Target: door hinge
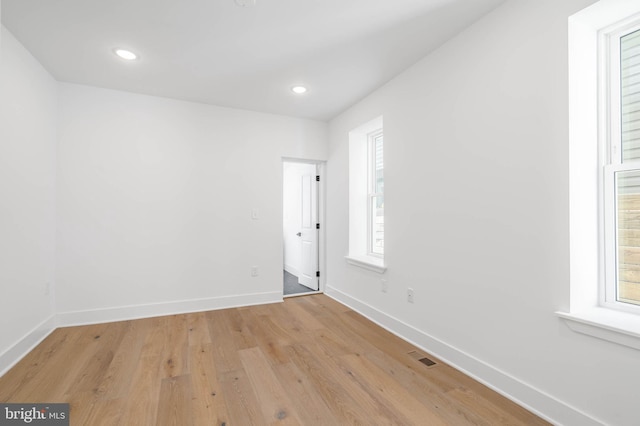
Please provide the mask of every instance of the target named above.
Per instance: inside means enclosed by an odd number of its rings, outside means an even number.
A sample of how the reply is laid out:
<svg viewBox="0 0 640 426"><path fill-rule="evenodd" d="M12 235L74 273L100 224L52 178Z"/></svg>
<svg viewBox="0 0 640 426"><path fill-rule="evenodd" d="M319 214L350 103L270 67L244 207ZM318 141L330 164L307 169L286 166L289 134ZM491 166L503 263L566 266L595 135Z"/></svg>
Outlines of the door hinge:
<svg viewBox="0 0 640 426"><path fill-rule="evenodd" d="M316 277L320 277L320 271L316 271Z"/></svg>
<svg viewBox="0 0 640 426"><path fill-rule="evenodd" d="M320 182L320 176L318 175L316 175L316 181L319 182Z"/></svg>
<svg viewBox="0 0 640 426"><path fill-rule="evenodd" d="M318 222L316 225L316 229L320 229L320 225Z"/></svg>

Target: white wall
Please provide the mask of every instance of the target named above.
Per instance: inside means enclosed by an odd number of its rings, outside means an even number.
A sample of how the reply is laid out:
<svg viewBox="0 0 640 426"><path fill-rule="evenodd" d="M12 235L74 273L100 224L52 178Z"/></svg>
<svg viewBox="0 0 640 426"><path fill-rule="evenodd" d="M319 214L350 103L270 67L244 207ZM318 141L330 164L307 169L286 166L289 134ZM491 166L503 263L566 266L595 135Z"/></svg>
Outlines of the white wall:
<svg viewBox="0 0 640 426"><path fill-rule="evenodd" d="M282 157L322 160L326 158L327 123L310 121L68 84L61 84L60 134L58 152L58 250L57 299L63 322L96 321L166 312L278 300L282 294ZM108 309L104 315L63 315L68 312ZM259 266L259 277L251 277L250 266ZM254 207L258 209L259 220L251 220ZM162 304L145 310L141 305Z"/></svg>
<svg viewBox="0 0 640 426"><path fill-rule="evenodd" d="M593 0L516 0L507 2L429 56L331 122L327 194L328 292L445 358L559 423L584 425L594 420L617 425L637 424L637 401L640 378L640 352L570 331L553 312L569 307L569 257L567 17L590 4ZM385 146L385 258L387 265L388 293L381 293L381 275L346 264L344 257L348 251L348 131L380 115L384 116ZM415 304L406 303L407 287L415 289Z"/></svg>
<svg viewBox="0 0 640 426"><path fill-rule="evenodd" d="M55 230L55 154L57 107L57 83L13 36L9 31L2 26L0 40L0 325L0 372L13 363L17 357L46 334L52 326L53 303Z"/></svg>

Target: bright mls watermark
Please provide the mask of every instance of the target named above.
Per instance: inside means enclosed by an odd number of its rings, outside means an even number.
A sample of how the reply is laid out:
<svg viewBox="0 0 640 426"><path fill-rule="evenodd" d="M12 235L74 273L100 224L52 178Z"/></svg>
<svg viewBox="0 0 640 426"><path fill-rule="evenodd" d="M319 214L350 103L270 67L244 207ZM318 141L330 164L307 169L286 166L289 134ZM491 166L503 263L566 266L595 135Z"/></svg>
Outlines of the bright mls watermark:
<svg viewBox="0 0 640 426"><path fill-rule="evenodd" d="M34 404L0 403L0 426L9 425L26 425L24 424L43 426L69 426L69 403Z"/></svg>

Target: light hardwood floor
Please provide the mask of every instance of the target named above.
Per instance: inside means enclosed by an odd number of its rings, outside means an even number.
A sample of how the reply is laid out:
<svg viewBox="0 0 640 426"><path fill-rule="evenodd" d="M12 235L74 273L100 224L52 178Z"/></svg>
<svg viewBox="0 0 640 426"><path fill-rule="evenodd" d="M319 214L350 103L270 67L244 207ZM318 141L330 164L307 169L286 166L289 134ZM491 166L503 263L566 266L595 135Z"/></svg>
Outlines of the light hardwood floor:
<svg viewBox="0 0 640 426"><path fill-rule="evenodd" d="M0 379L0 402L69 402L71 425L215 425L236 426L273 424L330 425L354 424L367 425L514 425L547 423L524 409L429 355L437 364L429 367L418 360L424 356L417 348L377 326L348 308L323 295L288 298L284 303L58 329Z"/></svg>

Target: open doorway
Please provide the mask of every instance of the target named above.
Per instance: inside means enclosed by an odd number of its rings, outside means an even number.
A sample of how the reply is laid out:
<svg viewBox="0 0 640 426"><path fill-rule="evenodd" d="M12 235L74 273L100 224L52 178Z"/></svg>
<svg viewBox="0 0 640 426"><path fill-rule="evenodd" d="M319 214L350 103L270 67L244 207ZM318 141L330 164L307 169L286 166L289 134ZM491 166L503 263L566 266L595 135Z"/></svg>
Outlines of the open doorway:
<svg viewBox="0 0 640 426"><path fill-rule="evenodd" d="M285 297L319 291L320 274L319 265L319 215L318 190L319 176L317 164L284 160L283 165L283 244L284 250L283 293Z"/></svg>

